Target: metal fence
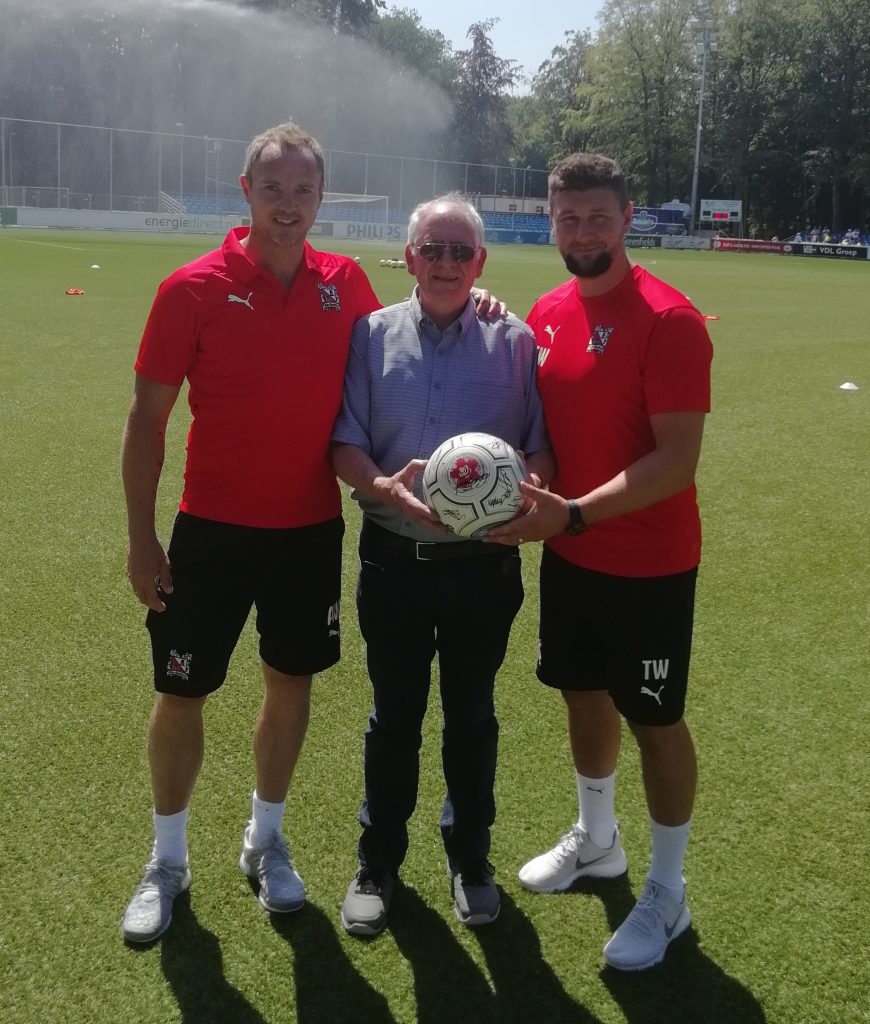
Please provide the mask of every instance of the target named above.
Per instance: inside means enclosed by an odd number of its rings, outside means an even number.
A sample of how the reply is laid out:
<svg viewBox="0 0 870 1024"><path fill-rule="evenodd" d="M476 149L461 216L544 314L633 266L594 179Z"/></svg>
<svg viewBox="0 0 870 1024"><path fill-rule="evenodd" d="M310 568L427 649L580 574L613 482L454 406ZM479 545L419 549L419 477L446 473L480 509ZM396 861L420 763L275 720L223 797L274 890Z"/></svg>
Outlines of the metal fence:
<svg viewBox="0 0 870 1024"><path fill-rule="evenodd" d="M181 122L173 133L42 121L0 116L0 206L48 206L99 210L160 211L170 196L185 207L212 213L238 213L241 192L238 181L248 141L187 135ZM417 203L451 190L472 194L530 197L546 195L547 171L531 167L484 165L432 159L326 150L325 155L325 188L330 192L388 196L391 210L401 219Z"/></svg>

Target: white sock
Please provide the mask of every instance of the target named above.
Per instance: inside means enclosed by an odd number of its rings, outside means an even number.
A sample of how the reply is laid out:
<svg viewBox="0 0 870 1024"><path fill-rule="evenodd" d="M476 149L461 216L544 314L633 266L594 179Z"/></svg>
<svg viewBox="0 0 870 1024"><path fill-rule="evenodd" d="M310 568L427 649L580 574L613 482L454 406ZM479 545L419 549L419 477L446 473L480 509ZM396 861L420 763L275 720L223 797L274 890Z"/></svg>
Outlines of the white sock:
<svg viewBox="0 0 870 1024"><path fill-rule="evenodd" d="M152 816L155 839L153 850L153 857L174 864L186 864L188 860L188 850L186 834L186 830L189 814L189 806L181 811L170 815L160 815L153 811Z"/></svg>
<svg viewBox="0 0 870 1024"><path fill-rule="evenodd" d="M280 832L285 808L285 801L278 803L272 803L261 800L255 791L252 798L252 810L251 825L248 840L252 846L256 847L266 841L273 832Z"/></svg>
<svg viewBox="0 0 870 1024"><path fill-rule="evenodd" d="M614 805L615 799L615 772L606 778L598 779L587 777L575 772L576 776L579 805L579 823L587 832L592 842L603 848L609 848L613 841L613 835L616 825Z"/></svg>
<svg viewBox="0 0 870 1024"><path fill-rule="evenodd" d="M650 818L652 833L652 860L648 875L648 879L669 889L681 898L686 883L683 874L685 854L688 842L691 825L691 820L682 825L672 827L659 824Z"/></svg>

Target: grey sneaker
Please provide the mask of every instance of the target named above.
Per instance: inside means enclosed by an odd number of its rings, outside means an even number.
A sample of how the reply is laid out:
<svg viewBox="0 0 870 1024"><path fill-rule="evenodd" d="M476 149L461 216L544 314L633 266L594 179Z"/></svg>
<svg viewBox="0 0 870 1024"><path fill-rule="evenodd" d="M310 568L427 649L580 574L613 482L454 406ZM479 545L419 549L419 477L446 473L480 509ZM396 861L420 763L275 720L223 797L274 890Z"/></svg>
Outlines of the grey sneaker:
<svg viewBox="0 0 870 1024"><path fill-rule="evenodd" d="M303 906L305 899L304 883L293 867L286 841L279 832L273 831L265 843L254 849L249 843L250 824L246 829L239 864L241 870L247 877L259 880L260 888L258 899L261 905L270 912L283 913L297 911Z"/></svg>
<svg viewBox="0 0 870 1024"><path fill-rule="evenodd" d="M611 967L626 971L639 971L653 966L663 959L669 944L689 927L691 919L684 892L679 900L672 891L648 879L641 895L634 908L613 935L604 948L604 958Z"/></svg>
<svg viewBox="0 0 870 1024"><path fill-rule="evenodd" d="M470 865L456 872L448 865L448 873L451 879L455 915L460 922L469 926L477 926L492 923L497 919L500 909L500 896L494 882L494 868L487 860L476 864Z"/></svg>
<svg viewBox="0 0 870 1024"><path fill-rule="evenodd" d="M187 864L176 865L154 858L145 866L142 879L125 911L122 923L123 939L133 943L147 943L156 939L164 933L171 923L173 902L178 895L190 887L191 875Z"/></svg>
<svg viewBox="0 0 870 1024"><path fill-rule="evenodd" d="M536 857L525 864L518 873L519 880L526 889L537 892L559 892L568 889L574 881L582 877L611 878L619 876L627 870L627 860L620 841L618 828L614 829L612 841L608 847L600 847L593 843L588 834L579 824L575 824L559 841L554 848Z"/></svg>
<svg viewBox="0 0 870 1024"><path fill-rule="evenodd" d="M341 923L345 930L351 934L363 936L376 936L385 928L392 894L397 879L389 870L373 871L365 866L361 866L351 881L341 908Z"/></svg>

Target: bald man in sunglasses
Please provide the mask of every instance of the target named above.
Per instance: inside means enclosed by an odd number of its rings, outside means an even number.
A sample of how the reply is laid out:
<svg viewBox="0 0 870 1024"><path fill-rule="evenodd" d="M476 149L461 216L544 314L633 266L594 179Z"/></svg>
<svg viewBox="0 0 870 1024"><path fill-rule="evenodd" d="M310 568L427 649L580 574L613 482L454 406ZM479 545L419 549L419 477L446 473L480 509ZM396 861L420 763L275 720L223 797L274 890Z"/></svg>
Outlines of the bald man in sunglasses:
<svg viewBox="0 0 870 1024"><path fill-rule="evenodd" d="M416 805L422 725L428 698L432 662L438 654L443 717L442 762L447 792L440 821L457 919L470 926L492 923L499 913L499 896L488 854L495 813L494 788L498 731L493 702L494 680L504 658L511 626L524 598L518 549L451 536L419 497L420 474L429 455L448 437L471 430L492 433L526 453L530 478L545 485L554 471L535 378L535 336L516 317L486 323L477 318L469 294L486 261L481 215L461 196L452 194L417 206L410 219L405 261L418 286L408 300L364 317L354 326L342 408L333 432L333 464L339 476L352 486L363 512L357 604L375 702L365 737L365 795L360 813L359 869L350 884L341 911L342 926L351 934L374 936L386 926L390 900L408 845L407 823Z"/></svg>

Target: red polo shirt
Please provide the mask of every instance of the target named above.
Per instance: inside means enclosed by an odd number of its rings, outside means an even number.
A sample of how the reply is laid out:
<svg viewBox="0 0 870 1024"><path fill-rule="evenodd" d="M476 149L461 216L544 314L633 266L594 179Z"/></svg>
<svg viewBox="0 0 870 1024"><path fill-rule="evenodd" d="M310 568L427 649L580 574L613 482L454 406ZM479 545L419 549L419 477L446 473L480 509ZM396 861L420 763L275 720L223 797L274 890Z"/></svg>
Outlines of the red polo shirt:
<svg viewBox="0 0 870 1024"><path fill-rule="evenodd" d="M558 469L550 489L566 497L580 497L609 480L656 447L649 416L667 412L709 411L712 346L701 316L684 295L636 265L613 290L597 298L581 298L575 278L537 300L527 320L535 332L538 346L538 385ZM557 536L547 542L557 554L580 567L621 576L642 577L676 574L699 565L702 535L694 485L683 491L644 509L602 521L577 537Z"/></svg>
<svg viewBox="0 0 870 1024"><path fill-rule="evenodd" d="M188 378L191 414L181 510L203 518L256 527L296 527L324 521L341 514L340 492L329 459L330 433L341 403L345 365L354 321L381 307L363 271L348 257L315 251L306 241L302 263L288 292L269 272L254 264L240 243L249 228L232 229L221 247L178 269L159 287L140 345L134 371L141 376L177 388Z"/></svg>

